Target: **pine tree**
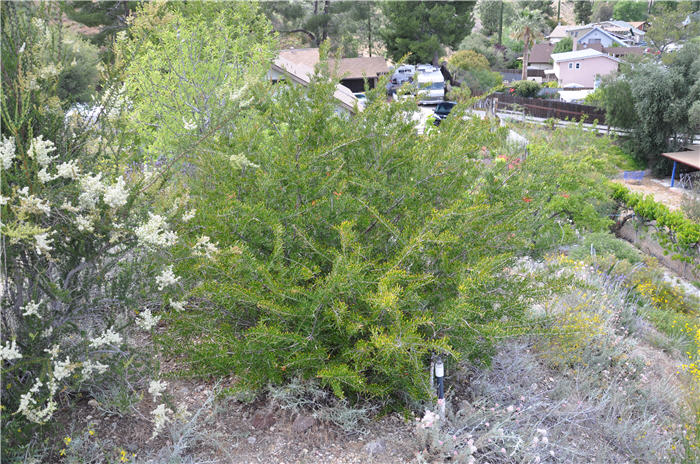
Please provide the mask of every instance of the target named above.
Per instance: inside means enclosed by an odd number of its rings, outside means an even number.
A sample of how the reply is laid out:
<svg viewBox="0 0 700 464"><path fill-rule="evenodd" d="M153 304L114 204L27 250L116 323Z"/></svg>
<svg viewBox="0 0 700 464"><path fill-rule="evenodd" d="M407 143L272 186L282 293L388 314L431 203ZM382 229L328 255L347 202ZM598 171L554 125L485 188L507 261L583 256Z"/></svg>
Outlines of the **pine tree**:
<svg viewBox="0 0 700 464"><path fill-rule="evenodd" d="M586 0L574 1L574 8L576 23L579 24L588 24L590 20L593 10L593 5L592 1Z"/></svg>
<svg viewBox="0 0 700 464"><path fill-rule="evenodd" d="M418 1L414 2L387 2L381 5L388 23L382 32L382 36L386 44L388 54L395 61L400 60L405 54L412 53L408 60L413 63L430 62L437 66L439 57L444 51L445 46L456 48L462 39L469 34L473 26L472 13L475 2L449 1Z"/></svg>

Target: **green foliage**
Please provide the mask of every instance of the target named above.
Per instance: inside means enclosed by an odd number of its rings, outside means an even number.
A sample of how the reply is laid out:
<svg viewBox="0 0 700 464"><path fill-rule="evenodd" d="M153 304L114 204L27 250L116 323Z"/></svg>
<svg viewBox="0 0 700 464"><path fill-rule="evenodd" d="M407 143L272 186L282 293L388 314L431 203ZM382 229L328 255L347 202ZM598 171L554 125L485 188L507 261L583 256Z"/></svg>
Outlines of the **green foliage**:
<svg viewBox="0 0 700 464"><path fill-rule="evenodd" d="M514 93L519 96L532 98L537 96L542 87L540 84L534 81L524 80L520 80L522 81L517 81L511 84L510 88L514 89Z"/></svg>
<svg viewBox="0 0 700 464"><path fill-rule="evenodd" d="M124 72L126 94L133 103L129 131L142 152L142 159L153 160L159 157L170 158L183 154L198 139L212 132L226 128L233 130L230 121L239 106L245 103L234 91L260 79L268 71L273 55L273 37L270 33L270 25L254 4L241 3L234 9L224 3L184 4L146 3L138 12L130 31L130 37L119 41L117 51L117 61L129 61Z"/></svg>
<svg viewBox="0 0 700 464"><path fill-rule="evenodd" d="M126 408L125 400L133 397L144 376L150 373L155 363L147 345L133 352L123 336L133 327L137 309L142 314L160 306L161 293L154 280L164 256L142 246L134 230L142 225L152 198L141 189L143 177L135 173L127 181L111 169L110 150L120 151L118 124L121 109L104 99L98 115L87 121L78 114L68 120L63 110L74 101L61 99L61 59L77 59L82 50L89 59L94 48L63 32L50 21L53 11L41 5L3 5L3 75L0 107L2 134L0 173L1 206L0 251L3 256L0 333L2 379L0 418L3 428L0 460L7 462L18 455L23 462L32 443L43 442L56 427L55 414L87 396L111 397L115 406ZM104 87L114 87L114 76L105 75ZM17 353L7 357L7 346L16 347ZM107 329L112 331L112 337L100 337ZM103 394L110 390L116 395Z"/></svg>
<svg viewBox="0 0 700 464"><path fill-rule="evenodd" d="M615 184L613 198L633 210L638 216L647 221L656 221L657 228L666 231L671 242L670 246L672 250L687 256L693 257L697 256L700 242L700 224L687 219L681 211L670 211L667 206L654 201L651 195L643 196L642 194L630 192L627 188L619 184Z"/></svg>
<svg viewBox="0 0 700 464"><path fill-rule="evenodd" d="M570 251L569 256L574 259L581 260L593 253L597 255L610 254L614 256L618 259L623 259L633 263L637 263L642 261L640 252L633 246L608 232L599 232L586 235L580 245Z"/></svg>
<svg viewBox="0 0 700 464"><path fill-rule="evenodd" d="M687 2L677 4L664 2L660 7L655 8L654 15L650 20L650 26L644 38L655 48L662 53L666 52L670 45L674 44L679 45L698 37L700 34L700 20L693 16L689 16L693 10L692 5ZM687 19L691 19L688 24L678 27Z"/></svg>
<svg viewBox="0 0 700 464"><path fill-rule="evenodd" d="M444 47L456 48L462 39L471 31L473 24L471 16L475 2L460 1L456 2L426 1L422 0L413 2L386 2L382 4L382 9L386 18L386 24L381 33L387 48L387 53L390 58L397 62L410 53L408 59L409 63L430 63L437 64L438 57L444 55Z"/></svg>
<svg viewBox="0 0 700 464"><path fill-rule="evenodd" d="M522 79L525 80L527 77L527 71L529 60L529 50L531 46L539 38L544 36L544 32L547 27L542 14L538 9L532 10L525 8L517 12L512 24L510 25L511 37L518 40L522 40L523 46Z"/></svg>
<svg viewBox="0 0 700 464"><path fill-rule="evenodd" d="M596 0L594 4L593 9L592 20L596 22L611 20L613 17L613 10L615 2L610 1L606 1Z"/></svg>
<svg viewBox="0 0 700 464"><path fill-rule="evenodd" d="M518 54L512 47L493 45L491 40L479 33L473 33L465 37L460 43L459 50L472 50L484 56L488 59L489 63L492 68L500 68L500 69L513 67Z"/></svg>
<svg viewBox="0 0 700 464"><path fill-rule="evenodd" d="M678 51L665 57L665 63L645 62L623 67L620 77L604 79L602 87L602 104L611 125L631 128L635 141L635 147L639 157L648 161L654 168L663 167L667 161L658 156L661 152L671 149L676 149L686 144L695 132L695 127L691 117L692 104L700 100L700 46L688 43Z"/></svg>
<svg viewBox="0 0 700 464"><path fill-rule="evenodd" d="M379 34L379 29L382 19L378 3L373 1L363 1L343 2L326 0L322 1L286 1L261 2L260 7L272 24L275 30L279 32L283 48L305 46L318 47L323 41L328 40L332 50L344 57L357 56L359 49L366 48L372 56Z"/></svg>
<svg viewBox="0 0 700 464"><path fill-rule="evenodd" d="M103 46L109 44L114 38L117 32L124 30L127 26L127 18L136 7L139 2L135 1L108 1L90 2L69 0L60 3L61 10L70 19L84 25L98 30L92 33L86 34L91 41L98 45Z"/></svg>
<svg viewBox="0 0 700 464"><path fill-rule="evenodd" d="M573 50L573 40L569 35L556 43L552 53L559 53L568 52Z"/></svg>
<svg viewBox="0 0 700 464"><path fill-rule="evenodd" d="M459 50L450 57L448 62L450 70L457 80L469 87L470 91L474 93L482 93L489 89L499 85L502 81L502 76L497 72L493 72L489 70L489 63L486 57L472 50Z"/></svg>
<svg viewBox="0 0 700 464"><path fill-rule="evenodd" d="M593 12L593 0L580 0L575 2L574 3L574 9L576 24L589 24L591 16Z"/></svg>
<svg viewBox="0 0 700 464"><path fill-rule="evenodd" d="M610 206L609 193L601 180L607 165L604 154L594 151L562 153L555 145L535 145L527 159L483 160L483 145L498 153L505 149L503 131L480 119L468 119L460 108L435 131L419 137L408 117L412 102L386 104L380 99L350 119L334 112L333 85L323 74L305 88L277 84L272 99L261 93L259 102L241 111L234 132L219 133L205 153L193 158L197 170L186 180L197 212L188 241L190 247L205 234L222 251L212 259L180 259L177 271L198 283L191 294L201 309L172 315L162 342L165 349L184 358L189 374L201 376L236 374L242 389L284 383L294 378L318 379L342 397L383 397L402 404L429 396L426 366L432 354L488 361L492 340L522 320L524 307L541 291L520 274L508 272L516 254L537 253L574 239L572 219L580 229L600 230L610 223L603 213Z"/></svg>
<svg viewBox="0 0 700 464"><path fill-rule="evenodd" d="M484 33L489 36L498 34L501 14L501 9L503 9L503 16L502 23L505 28L514 14L514 9L512 3L505 1L482 1L477 4L477 11Z"/></svg>
<svg viewBox="0 0 700 464"><path fill-rule="evenodd" d="M636 0L621 0L616 2L615 3L613 9L613 19L627 21L643 21L647 19L647 2Z"/></svg>

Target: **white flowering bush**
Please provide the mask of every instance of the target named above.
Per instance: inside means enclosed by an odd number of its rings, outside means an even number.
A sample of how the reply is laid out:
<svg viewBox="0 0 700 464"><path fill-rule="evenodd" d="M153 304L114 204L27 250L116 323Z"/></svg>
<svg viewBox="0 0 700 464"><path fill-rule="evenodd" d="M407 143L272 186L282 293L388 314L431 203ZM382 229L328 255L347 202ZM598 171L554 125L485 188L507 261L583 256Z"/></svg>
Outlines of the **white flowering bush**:
<svg viewBox="0 0 700 464"><path fill-rule="evenodd" d="M159 214L151 213L152 193L143 186L154 179L155 172L126 174L120 162L110 163L104 153L115 153L117 131L107 131L120 116L112 110L102 111L88 124L65 124L60 102L55 98L57 73L46 73L42 80L35 82L46 60L38 47L46 41L47 23L34 19L15 31L24 44L3 42L2 56L10 79L2 79L2 134L0 138L0 294L0 362L2 366L2 461L11 460L55 418L57 411L79 396L88 396L127 379L132 388L144 388L154 369L149 347L134 349L136 333L154 330L159 321L161 308L171 300L173 306L184 310L180 278L173 272L168 249L178 241L177 227L184 212L177 205ZM156 432L168 411L160 406L154 412ZM101 118L112 118L110 125L100 124ZM4 60L14 52L17 60ZM210 252L209 244L203 243L203 250Z"/></svg>

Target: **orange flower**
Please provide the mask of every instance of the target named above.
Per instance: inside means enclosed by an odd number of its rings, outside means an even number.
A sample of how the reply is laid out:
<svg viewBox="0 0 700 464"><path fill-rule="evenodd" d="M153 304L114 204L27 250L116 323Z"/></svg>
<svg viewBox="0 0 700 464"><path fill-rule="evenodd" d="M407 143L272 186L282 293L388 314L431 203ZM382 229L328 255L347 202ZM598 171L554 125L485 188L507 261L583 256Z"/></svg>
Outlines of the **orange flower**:
<svg viewBox="0 0 700 464"><path fill-rule="evenodd" d="M532 200L531 198L526 196L527 197L523 197L522 200L527 203L531 202Z"/></svg>

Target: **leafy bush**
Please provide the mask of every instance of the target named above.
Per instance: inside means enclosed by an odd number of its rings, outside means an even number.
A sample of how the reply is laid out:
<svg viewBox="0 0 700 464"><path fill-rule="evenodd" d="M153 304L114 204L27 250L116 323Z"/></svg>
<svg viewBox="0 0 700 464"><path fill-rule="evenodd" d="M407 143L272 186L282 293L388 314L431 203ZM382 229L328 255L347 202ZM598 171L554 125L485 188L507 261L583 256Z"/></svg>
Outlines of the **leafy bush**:
<svg viewBox="0 0 700 464"><path fill-rule="evenodd" d="M540 84L536 82L527 80L520 80L522 81L517 81L511 84L510 88L514 89L514 93L520 96L525 97L536 97L541 89L542 88Z"/></svg>
<svg viewBox="0 0 700 464"><path fill-rule="evenodd" d="M489 61L482 55L472 50L461 50L453 54L449 59L450 70L463 85L466 84L473 93L481 93L502 83L502 77L500 73L489 71Z"/></svg>
<svg viewBox="0 0 700 464"><path fill-rule="evenodd" d="M499 154L505 134L487 121L466 118L461 108L441 125L441 130L418 137L409 116L413 110L410 102L386 104L380 101L350 118L335 112L334 85L323 72L306 88L276 84L273 99L264 93L233 120L236 130L217 133L201 155L191 158L197 169L186 180L197 214L186 242L190 247L206 239L217 251L197 259L183 258L176 269L196 283L191 296L200 308L168 319L171 330L160 338L165 349L184 357L190 376L236 375L241 388L260 388L268 383L283 384L294 378L317 379L341 397L384 397L402 405L428 396L427 365L433 355L487 362L493 336L505 333L522 318L524 305L541 290L509 270L515 254L538 253L574 238L572 220L582 229L601 230L611 222L599 214L610 206L609 191L602 180L607 162L595 152L562 153L550 145L534 146L527 159L483 159L485 146ZM243 94L246 101L257 94Z"/></svg>
<svg viewBox="0 0 700 464"><path fill-rule="evenodd" d="M568 52L573 50L573 40L569 35L556 43L552 53L559 53Z"/></svg>
<svg viewBox="0 0 700 464"><path fill-rule="evenodd" d="M471 50L486 57L489 63L492 68L509 68L514 67L514 63L517 63L518 52L510 47L491 43L493 42L483 35L478 33L472 33L463 39L459 46L459 50ZM508 40L504 33L504 39ZM519 45L522 49L522 44Z"/></svg>
<svg viewBox="0 0 700 464"><path fill-rule="evenodd" d="M605 232L599 232L586 235L581 244L575 248L570 252L570 256L575 259L582 259L591 254L611 254L620 259L624 259L632 263L641 262L641 255L633 246L609 233Z"/></svg>
<svg viewBox="0 0 700 464"><path fill-rule="evenodd" d="M624 186L619 184L615 184L613 198L630 208L645 221L656 221L656 225L660 230L665 230L670 241L667 245L673 250L683 255L676 256L681 259L690 259L697 257L700 244L700 224L692 221L685 217L681 211L670 211L667 206L654 201L652 194L645 196L639 193L633 193Z"/></svg>
<svg viewBox="0 0 700 464"><path fill-rule="evenodd" d="M3 16L3 32L21 42L2 40L2 59L16 51L16 57L2 70L10 80L3 79L0 159L0 203L3 267L2 271L0 361L2 365L2 462L24 454L30 442L43 440L60 405L70 405L81 395L97 396L108 390L119 391L126 404L155 368L148 346L135 351L128 340L135 332L135 326L149 332L161 317L152 313L161 307L163 297L177 298L177 276L167 271L167 248L178 239L172 228L180 222L151 212L152 191L145 185L161 177L155 172L138 172L126 177L109 162L108 150L120 151L117 131L111 131L114 107L104 107L92 122L79 118L66 125L59 92L56 58L60 47L55 26L38 18L7 24ZM179 217L178 207L171 204L170 216Z"/></svg>

